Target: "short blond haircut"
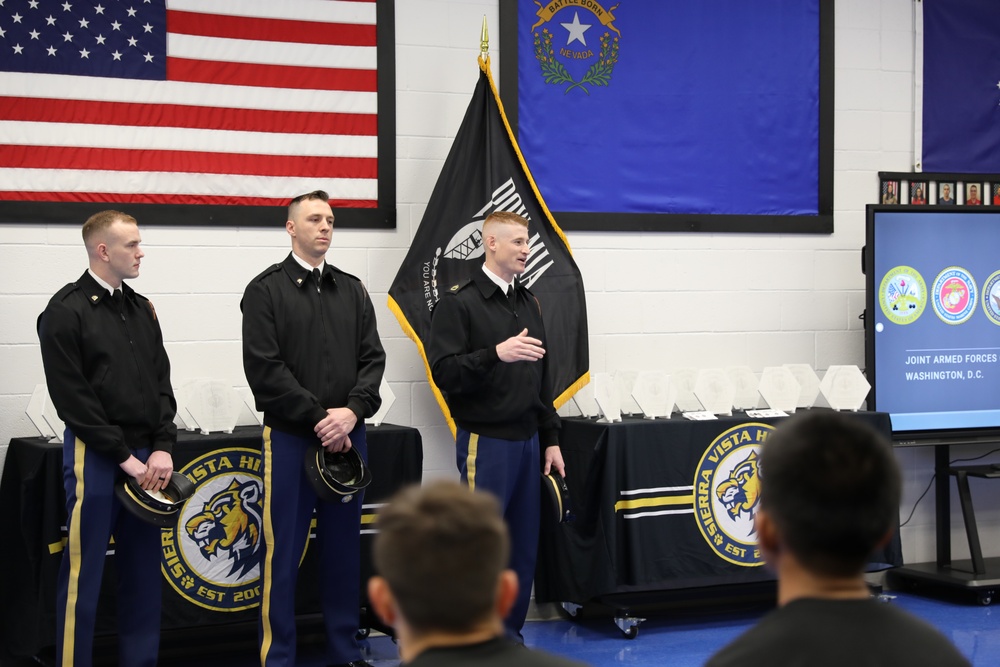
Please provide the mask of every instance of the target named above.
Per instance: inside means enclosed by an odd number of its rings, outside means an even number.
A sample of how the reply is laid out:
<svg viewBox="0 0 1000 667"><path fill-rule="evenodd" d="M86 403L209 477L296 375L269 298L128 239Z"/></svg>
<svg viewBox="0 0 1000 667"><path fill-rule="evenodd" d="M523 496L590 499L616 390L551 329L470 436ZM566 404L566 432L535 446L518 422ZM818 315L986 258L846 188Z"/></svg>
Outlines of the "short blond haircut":
<svg viewBox="0 0 1000 667"><path fill-rule="evenodd" d="M495 211L488 216L484 222L484 230L487 225L494 223L507 224L516 224L528 228L529 224L527 219L520 215L509 211Z"/></svg>
<svg viewBox="0 0 1000 667"><path fill-rule="evenodd" d="M127 224L138 224L134 217L125 213L114 210L105 210L94 214L87 219L82 228L82 235L85 245L89 246L92 239L99 233L105 231L115 222L119 220Z"/></svg>

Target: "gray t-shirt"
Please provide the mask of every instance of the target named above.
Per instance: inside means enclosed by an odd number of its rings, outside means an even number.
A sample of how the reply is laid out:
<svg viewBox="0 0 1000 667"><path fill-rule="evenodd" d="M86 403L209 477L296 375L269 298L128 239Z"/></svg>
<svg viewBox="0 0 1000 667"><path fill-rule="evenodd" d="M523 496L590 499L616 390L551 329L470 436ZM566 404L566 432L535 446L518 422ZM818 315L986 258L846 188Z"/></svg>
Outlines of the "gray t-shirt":
<svg viewBox="0 0 1000 667"><path fill-rule="evenodd" d="M771 612L758 623L719 651L706 662L706 667L800 666L805 667L872 667L890 665L905 665L909 667L971 667L970 663L944 635L929 624L890 604L870 599L849 600L797 599Z"/></svg>

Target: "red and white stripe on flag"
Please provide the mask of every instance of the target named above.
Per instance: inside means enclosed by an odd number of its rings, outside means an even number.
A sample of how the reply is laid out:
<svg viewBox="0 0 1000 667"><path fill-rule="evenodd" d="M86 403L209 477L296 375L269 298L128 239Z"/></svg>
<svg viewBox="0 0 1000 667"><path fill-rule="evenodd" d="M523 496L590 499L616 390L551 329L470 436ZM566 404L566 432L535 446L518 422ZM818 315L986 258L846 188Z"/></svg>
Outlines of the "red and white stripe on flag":
<svg viewBox="0 0 1000 667"><path fill-rule="evenodd" d="M375 1L297 0L166 0L166 80L29 72L0 71L0 200L83 202L116 201L165 204L284 205L293 194L319 188L330 192L334 206L372 208L377 206L377 120L376 7ZM87 51L86 59L102 56L103 33L128 28L101 26L95 11L99 1L77 2L68 16L63 4L41 3L49 18L70 26L58 47ZM98 46L87 50L91 38Z"/></svg>

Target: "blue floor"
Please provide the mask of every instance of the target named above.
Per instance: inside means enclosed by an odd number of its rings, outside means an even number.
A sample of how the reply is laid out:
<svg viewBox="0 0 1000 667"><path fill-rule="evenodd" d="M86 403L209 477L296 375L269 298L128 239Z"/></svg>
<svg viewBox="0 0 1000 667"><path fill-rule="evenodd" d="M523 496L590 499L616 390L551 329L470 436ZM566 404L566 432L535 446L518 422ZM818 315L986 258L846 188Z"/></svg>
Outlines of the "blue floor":
<svg viewBox="0 0 1000 667"><path fill-rule="evenodd" d="M731 614L699 612L695 614L672 612L670 616L651 617L640 625L635 639L627 639L609 617L574 620L537 621L526 624L523 634L527 645L549 651L595 666L627 664L633 667L694 667L702 665L712 653L752 625L765 612L761 610ZM894 604L924 619L942 631L976 667L995 667L1000 664L1000 608L920 597L904 593L890 593L888 604ZM374 637L368 640L369 660L378 667L397 666L395 645L387 637ZM321 661L309 665L323 665Z"/></svg>
<svg viewBox="0 0 1000 667"><path fill-rule="evenodd" d="M702 665L710 655L751 626L765 611L726 615L721 614L690 616L686 618L681 614L650 619L640 625L636 639L626 639L610 619L592 619L581 622L566 621L538 622L528 624L524 633L527 644L569 657L596 666L626 664L635 667L660 667L668 663L671 667L693 667ZM942 631L976 667L995 667L1000 664L1000 609L935 600L902 593L891 593L895 596L890 602L924 619Z"/></svg>
<svg viewBox="0 0 1000 667"><path fill-rule="evenodd" d="M753 624L766 610L727 613L703 610L689 612L677 611L654 615L640 625L636 638L629 639L616 627L610 616L594 616L577 620L536 621L527 623L523 632L527 646L543 649L595 666L627 664L633 667L694 667L702 665L711 654ZM1000 664L1000 608L893 592L888 603L896 605L929 622L943 632L976 667L995 667ZM220 642L204 641L189 643L165 635L162 645L160 667L251 667L257 663L255 642L249 630L246 635ZM363 642L367 659L376 667L395 667L398 663L396 645L386 636L375 634ZM298 664L304 667L324 667L320 635L302 632ZM0 661L0 667L30 665L31 661ZM114 660L105 656L96 664L114 664Z"/></svg>

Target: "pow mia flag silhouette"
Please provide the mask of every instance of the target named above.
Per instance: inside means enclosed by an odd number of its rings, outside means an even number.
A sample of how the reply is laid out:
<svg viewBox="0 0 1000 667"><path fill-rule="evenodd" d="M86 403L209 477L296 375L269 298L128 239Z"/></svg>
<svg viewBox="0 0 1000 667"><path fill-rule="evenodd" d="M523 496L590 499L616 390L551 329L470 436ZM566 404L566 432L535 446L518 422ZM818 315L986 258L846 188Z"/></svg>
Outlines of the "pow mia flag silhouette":
<svg viewBox="0 0 1000 667"><path fill-rule="evenodd" d="M529 220L530 255L520 281L537 297L543 314L556 408L564 403L589 380L589 350L584 285L566 239L542 200L508 125L490 73L488 59L479 58L480 77L465 116L431 196L408 253L389 290L388 305L423 357L429 382L450 425L452 421L443 397L431 378L424 347L430 328L431 311L441 295L480 271L484 258L482 223L493 211L513 211Z"/></svg>

